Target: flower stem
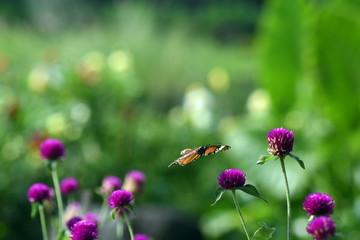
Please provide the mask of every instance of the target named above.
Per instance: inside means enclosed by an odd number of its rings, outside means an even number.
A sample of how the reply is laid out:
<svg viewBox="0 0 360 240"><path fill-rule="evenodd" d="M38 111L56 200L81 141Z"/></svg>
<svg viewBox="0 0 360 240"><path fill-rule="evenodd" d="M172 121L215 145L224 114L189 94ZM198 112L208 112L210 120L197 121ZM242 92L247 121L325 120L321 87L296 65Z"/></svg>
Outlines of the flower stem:
<svg viewBox="0 0 360 240"><path fill-rule="evenodd" d="M57 166L55 161L54 163L52 163L51 171L54 185L57 202L58 207L59 221L58 226L59 224L59 231L58 233L60 234L62 230L63 218L63 209L62 198L60 190L59 181L57 171Z"/></svg>
<svg viewBox="0 0 360 240"><path fill-rule="evenodd" d="M284 161L285 157L280 157L281 166L284 178L285 185L285 189L287 205L287 240L290 240L290 226L291 212L290 197L290 193L288 181L286 172L285 165Z"/></svg>
<svg viewBox="0 0 360 240"><path fill-rule="evenodd" d="M131 240L134 240L134 236L133 232L128 216L126 212L126 209L122 207L120 207L123 214L124 219L129 231L130 236Z"/></svg>
<svg viewBox="0 0 360 240"><path fill-rule="evenodd" d="M108 209L107 200L104 196L103 201L100 211L100 215L101 225L103 225L107 216Z"/></svg>
<svg viewBox="0 0 360 240"><path fill-rule="evenodd" d="M250 240L250 239L246 225L243 217L241 211L240 207L237 200L236 199L235 189L231 189L232 195L234 202L235 205L239 215L246 235L248 240Z"/></svg>
<svg viewBox="0 0 360 240"><path fill-rule="evenodd" d="M41 228L42 230L43 240L48 240L46 227L46 223L45 218L44 209L42 205L43 204L38 204L39 215L40 217Z"/></svg>
<svg viewBox="0 0 360 240"><path fill-rule="evenodd" d="M122 221L117 221L116 224L116 235L117 239L123 239L123 225Z"/></svg>

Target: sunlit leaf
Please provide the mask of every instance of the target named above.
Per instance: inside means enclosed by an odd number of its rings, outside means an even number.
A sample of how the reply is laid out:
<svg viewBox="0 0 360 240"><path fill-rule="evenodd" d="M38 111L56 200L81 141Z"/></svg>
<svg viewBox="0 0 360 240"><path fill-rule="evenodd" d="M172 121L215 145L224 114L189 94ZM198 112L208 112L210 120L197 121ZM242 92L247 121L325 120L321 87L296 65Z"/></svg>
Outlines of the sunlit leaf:
<svg viewBox="0 0 360 240"><path fill-rule="evenodd" d="M225 189L221 187L219 187L216 191L215 193L216 199L214 203L210 205L213 206L221 199L221 198L226 190L227 189Z"/></svg>
<svg viewBox="0 0 360 240"><path fill-rule="evenodd" d="M256 163L258 165L262 165L268 161L274 158L275 157L277 156L271 155L261 155Z"/></svg>
<svg viewBox="0 0 360 240"><path fill-rule="evenodd" d="M60 232L59 233L57 237L57 240L67 240L68 239L65 233L67 231L63 230Z"/></svg>
<svg viewBox="0 0 360 240"><path fill-rule="evenodd" d="M303 161L298 157L290 153L289 152L289 156L296 160L303 169L305 169L305 165Z"/></svg>
<svg viewBox="0 0 360 240"><path fill-rule="evenodd" d="M238 189L248 194L256 197L261 199L267 203L268 204L269 204L267 200L263 198L259 192L256 188L256 187L250 184L247 184L242 187L236 188L237 189Z"/></svg>
<svg viewBox="0 0 360 240"><path fill-rule="evenodd" d="M40 204L36 202L32 202L31 205L31 218L37 217L36 216L38 212L38 204Z"/></svg>
<svg viewBox="0 0 360 240"><path fill-rule="evenodd" d="M113 209L110 213L111 219L115 220L116 218L116 209Z"/></svg>
<svg viewBox="0 0 360 240"><path fill-rule="evenodd" d="M275 232L276 228L273 228L268 226L264 223L260 223L261 227L255 231L254 236L253 235L252 240L266 240L271 239L274 232Z"/></svg>

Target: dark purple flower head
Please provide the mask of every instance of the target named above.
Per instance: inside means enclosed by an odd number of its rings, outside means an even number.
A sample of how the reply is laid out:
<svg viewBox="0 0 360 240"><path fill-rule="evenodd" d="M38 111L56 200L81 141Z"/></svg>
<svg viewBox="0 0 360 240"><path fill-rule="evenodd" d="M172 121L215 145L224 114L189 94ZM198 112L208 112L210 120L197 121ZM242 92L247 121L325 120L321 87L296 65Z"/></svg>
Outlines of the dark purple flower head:
<svg viewBox="0 0 360 240"><path fill-rule="evenodd" d="M83 220L78 222L72 227L71 232L71 236L69 237L73 240L93 240L98 239L98 235L99 235L97 228L97 225L93 222L85 220Z"/></svg>
<svg viewBox="0 0 360 240"><path fill-rule="evenodd" d="M218 184L222 187L226 189L231 189L244 186L246 179L246 174L240 170L236 169L227 169L220 174L218 178Z"/></svg>
<svg viewBox="0 0 360 240"><path fill-rule="evenodd" d="M146 177L144 173L140 171L136 170L132 170L126 174L123 189L125 189L133 193L133 194L137 194L141 192L143 188L143 186L146 180Z"/></svg>
<svg viewBox="0 0 360 240"><path fill-rule="evenodd" d="M60 188L61 192L63 195L67 195L74 192L78 190L79 186L79 184L76 178L66 178L62 180L60 184Z"/></svg>
<svg viewBox="0 0 360 240"><path fill-rule="evenodd" d="M71 230L74 225L78 222L82 220L82 218L77 216L73 216L75 217L70 218L66 223L67 228L70 230Z"/></svg>
<svg viewBox="0 0 360 240"><path fill-rule="evenodd" d="M285 156L291 152L293 151L294 136L293 132L283 128L275 128L268 132L266 139L269 144L268 150L267 151L271 154L277 156Z"/></svg>
<svg viewBox="0 0 360 240"><path fill-rule="evenodd" d="M314 239L315 240L327 240L334 236L335 234L336 223L329 217L327 216L321 216L316 218L311 222L309 223L307 227L307 231Z"/></svg>
<svg viewBox="0 0 360 240"><path fill-rule="evenodd" d="M116 190L110 195L108 199L108 203L111 208L124 207L129 204L131 204L134 197L132 193L126 190Z"/></svg>
<svg viewBox="0 0 360 240"><path fill-rule="evenodd" d="M86 220L91 221L95 223L97 225L98 225L100 221L99 217L96 213L92 212L88 212L86 213L85 213L83 217L85 221Z"/></svg>
<svg viewBox="0 0 360 240"><path fill-rule="evenodd" d="M143 234L135 234L134 236L134 240L150 240L150 239L147 235Z"/></svg>
<svg viewBox="0 0 360 240"><path fill-rule="evenodd" d="M303 206L304 210L308 213L309 216L313 215L317 216L321 215L325 215L332 214L333 212L333 208L335 207L335 203L333 199L328 195L324 193L325 194L317 193L312 193L305 197L305 201L303 202Z"/></svg>
<svg viewBox="0 0 360 240"><path fill-rule="evenodd" d="M29 188L27 194L29 202L41 202L44 200L50 200L51 198L51 193L50 195L51 189L51 188L46 185L42 183L35 183Z"/></svg>
<svg viewBox="0 0 360 240"><path fill-rule="evenodd" d="M63 144L60 140L54 139L48 139L43 142L42 143L40 147L40 151L42 158L52 161L57 160L63 157L65 153L65 149Z"/></svg>
<svg viewBox="0 0 360 240"><path fill-rule="evenodd" d="M108 176L104 178L102 182L102 186L101 186L100 190L103 195L107 197L108 196L114 191L120 189L122 185L122 182L118 177L114 176Z"/></svg>

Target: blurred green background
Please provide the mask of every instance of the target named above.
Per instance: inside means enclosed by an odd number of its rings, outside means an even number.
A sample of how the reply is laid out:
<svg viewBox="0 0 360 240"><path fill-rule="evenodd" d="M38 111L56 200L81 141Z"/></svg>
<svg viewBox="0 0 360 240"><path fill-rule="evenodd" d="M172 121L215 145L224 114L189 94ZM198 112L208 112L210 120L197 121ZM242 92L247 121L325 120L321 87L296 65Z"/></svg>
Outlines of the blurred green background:
<svg viewBox="0 0 360 240"><path fill-rule="evenodd" d="M292 0L252 1L178 0L130 1L8 0L0 2L0 206L0 239L41 239L38 219L31 219L26 193L30 185L40 181L52 185L51 177L39 155L38 144L46 137L61 139L66 144L67 156L59 168L61 178L72 176L78 177L83 190L92 191L99 186L103 177L110 174L122 178L127 171L138 168L148 176L145 189L134 208L147 205L173 208L196 220L205 240L228 240L245 238L229 194L211 208L217 186L217 176L226 168L240 168L247 174L247 182L256 185L262 194L270 203L270 207L255 198L238 195L249 230L252 234L259 226L258 221L277 228L273 239L284 239L286 223L285 195L279 162L270 162L262 166L255 165L259 155L266 154L267 144L265 138L267 131L275 127L285 127L295 132L295 154L305 162L305 172L294 160L287 161L293 209L292 225L293 239L310 239L306 232L307 217L301 205L306 195L313 192L326 192L337 201L334 216L338 231L348 240L358 239L360 218L360 129L360 1L319 1ZM201 159L186 167L166 167L186 148L220 143L232 146L231 150ZM100 199L94 196L94 204L100 204Z"/></svg>

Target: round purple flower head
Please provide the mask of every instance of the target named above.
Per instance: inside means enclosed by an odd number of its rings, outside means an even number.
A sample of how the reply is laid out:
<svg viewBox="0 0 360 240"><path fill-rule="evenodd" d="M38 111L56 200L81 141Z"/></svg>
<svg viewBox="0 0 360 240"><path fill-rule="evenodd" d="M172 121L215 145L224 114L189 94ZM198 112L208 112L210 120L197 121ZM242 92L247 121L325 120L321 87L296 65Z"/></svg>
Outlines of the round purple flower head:
<svg viewBox="0 0 360 240"><path fill-rule="evenodd" d="M267 150L270 154L277 156L285 156L291 152L293 151L294 136L293 132L283 128L275 128L268 132L268 133L266 137L267 142L269 143L269 146Z"/></svg>
<svg viewBox="0 0 360 240"><path fill-rule="evenodd" d="M98 235L99 235L97 228L97 225L93 222L85 220L81 220L74 225L71 230L71 234L70 238L73 240L93 240L98 239Z"/></svg>
<svg viewBox="0 0 360 240"><path fill-rule="evenodd" d="M314 239L315 240L327 240L334 236L335 234L336 223L329 217L327 216L321 216L317 218L316 218L311 222L308 225L306 230Z"/></svg>
<svg viewBox="0 0 360 240"><path fill-rule="evenodd" d="M29 188L27 194L29 202L41 202L44 200L50 200L51 198L51 193L50 195L51 189L51 188L46 185L42 183L35 183Z"/></svg>
<svg viewBox="0 0 360 240"><path fill-rule="evenodd" d="M136 170L132 170L126 174L123 189L125 189L135 194L137 194L141 192L143 188L143 186L146 180L146 177L144 173L140 171Z"/></svg>
<svg viewBox="0 0 360 240"><path fill-rule="evenodd" d="M134 240L150 240L150 239L147 235L143 234L135 234L134 236Z"/></svg>
<svg viewBox="0 0 360 240"><path fill-rule="evenodd" d="M74 192L78 190L79 186L79 184L76 178L66 178L62 180L60 184L60 188L61 192L63 195L67 195Z"/></svg>
<svg viewBox="0 0 360 240"><path fill-rule="evenodd" d="M244 186L246 179L246 174L240 170L236 169L227 169L220 174L218 178L218 184L222 187L226 189L231 189Z"/></svg>
<svg viewBox="0 0 360 240"><path fill-rule="evenodd" d="M65 152L65 149L63 144L60 140L54 139L48 139L43 142L42 143L40 147L40 151L42 158L52 161L57 160L64 156Z"/></svg>
<svg viewBox="0 0 360 240"><path fill-rule="evenodd" d="M114 191L121 188L122 184L122 182L118 177L114 176L108 176L103 179L101 188L100 189L101 193L105 196L108 196Z"/></svg>
<svg viewBox="0 0 360 240"><path fill-rule="evenodd" d="M93 222L97 225L98 225L100 221L99 217L96 213L92 212L88 212L86 213L85 213L83 217L84 217L84 220L92 221Z"/></svg>
<svg viewBox="0 0 360 240"><path fill-rule="evenodd" d="M82 218L77 216L73 216L75 217L70 218L66 223L67 228L70 230L71 230L74 225L78 222L82 220Z"/></svg>
<svg viewBox="0 0 360 240"><path fill-rule="evenodd" d="M321 215L325 215L332 214L333 212L333 208L335 207L335 203L333 199L328 195L324 193L325 194L317 193L313 193L304 198L306 199L305 200L302 205L303 205L304 210L307 212L309 216L313 215L317 216Z"/></svg>
<svg viewBox="0 0 360 240"><path fill-rule="evenodd" d="M110 195L108 199L108 203L111 208L124 207L129 204L131 204L132 201L134 197L132 193L126 190L116 190Z"/></svg>

